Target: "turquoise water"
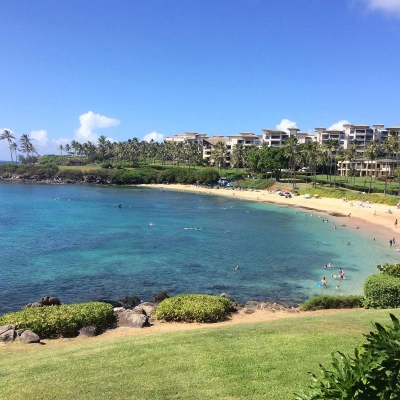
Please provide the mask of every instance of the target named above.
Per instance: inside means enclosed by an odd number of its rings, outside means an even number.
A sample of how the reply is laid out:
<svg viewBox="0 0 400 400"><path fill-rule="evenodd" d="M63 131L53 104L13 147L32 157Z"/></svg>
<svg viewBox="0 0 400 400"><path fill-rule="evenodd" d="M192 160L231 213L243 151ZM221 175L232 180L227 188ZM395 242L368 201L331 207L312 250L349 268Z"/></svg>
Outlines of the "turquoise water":
<svg viewBox="0 0 400 400"><path fill-rule="evenodd" d="M153 294L164 291L171 295L186 293L230 294L236 301L267 300L290 303L303 301L311 295L337 293L335 286L340 283L340 294L361 293L365 277L377 271L376 264L396 261L399 253L386 245L387 240L372 241L371 235L349 228L333 229L332 222L347 224L347 220L290 208L203 194L185 193L146 188L0 183L0 220L1 240L0 263L0 314L15 310L46 295L56 296L65 303L138 295L143 300L150 300ZM346 280L338 282L332 279L330 274L337 274L339 266L345 270ZM328 286L320 289L315 285L323 276L327 276ZM336 267L326 270L321 267L330 262ZM233 270L238 263L241 269ZM329 223L321 222L328 217ZM317 244L322 241L330 245Z"/></svg>

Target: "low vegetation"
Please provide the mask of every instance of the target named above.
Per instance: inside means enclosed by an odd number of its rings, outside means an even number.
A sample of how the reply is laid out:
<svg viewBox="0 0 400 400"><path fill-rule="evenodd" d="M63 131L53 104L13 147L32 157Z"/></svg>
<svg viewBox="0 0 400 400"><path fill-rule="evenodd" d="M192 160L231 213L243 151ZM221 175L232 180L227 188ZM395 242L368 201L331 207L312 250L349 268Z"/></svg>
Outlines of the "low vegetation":
<svg viewBox="0 0 400 400"><path fill-rule="evenodd" d="M302 392L296 396L296 400L352 399L356 400L375 399L400 399L400 383L399 379L400 369L400 327L399 320L391 313L393 327L383 326L379 323L374 323L376 330L366 335L366 343L354 349L354 358L338 351L338 356L332 355L332 362L329 370L321 365L322 378L318 378L315 374L311 374L313 382L308 393Z"/></svg>
<svg viewBox="0 0 400 400"><path fill-rule="evenodd" d="M76 336L81 328L88 325L94 325L99 329L109 327L114 321L113 307L108 304L100 302L91 302L86 303L67 305L26 308L18 312L6 314L0 317L0 326L8 324L15 324L19 330L30 330L38 334L41 338L70 337Z"/></svg>
<svg viewBox="0 0 400 400"><path fill-rule="evenodd" d="M347 296L337 295L321 295L312 297L300 306L300 310L305 311L314 311L324 309L337 309L358 308L363 306L363 295L351 295Z"/></svg>
<svg viewBox="0 0 400 400"><path fill-rule="evenodd" d="M164 321L185 322L205 322L210 323L220 321L226 318L231 309L230 300L224 297L207 295L193 294L184 294L165 299L158 307L155 312L156 318Z"/></svg>
<svg viewBox="0 0 400 400"><path fill-rule="evenodd" d="M164 399L252 399L283 400L294 399L294 393L307 388L310 382L307 370L315 374L318 380L323 377L318 364L328 365L331 360L331 353L337 351L348 355L364 340L363 334L372 330L371 320L385 325L390 323L389 312L385 310L350 310L344 313L321 316L313 315L255 323L206 328L147 335L138 335L136 329L128 336L101 336L87 340L49 340L42 346L24 344L17 342L0 347L0 398L17 400L30 399L42 400L51 399L61 400L75 398L89 400L139 398L143 400ZM399 318L400 310L390 311Z"/></svg>

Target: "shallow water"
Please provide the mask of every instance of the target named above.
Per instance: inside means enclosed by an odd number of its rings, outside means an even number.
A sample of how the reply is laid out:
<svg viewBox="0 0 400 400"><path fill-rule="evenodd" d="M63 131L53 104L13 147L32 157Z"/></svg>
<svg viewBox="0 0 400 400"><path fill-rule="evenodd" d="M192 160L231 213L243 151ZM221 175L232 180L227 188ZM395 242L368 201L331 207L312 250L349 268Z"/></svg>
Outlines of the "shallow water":
<svg viewBox="0 0 400 400"><path fill-rule="evenodd" d="M0 314L15 310L46 295L53 295L68 303L108 298L116 299L129 295L137 295L143 300L150 300L153 294L164 291L171 295L186 293L230 294L238 302L267 299L282 302L302 302L311 295L339 293L335 288L339 283L341 295L361 293L365 277L377 271L376 264L396 261L398 255L395 249L371 240L371 236L350 228L333 229L333 220L339 225L347 223L346 219L279 206L215 196L144 188L0 183L0 227L1 233L0 270ZM337 274L339 266L345 270L346 280L334 280L330 275ZM323 276L327 276L328 286L320 288L315 285ZM322 267L331 261L335 268L326 270ZM238 263L240 270L234 269Z"/></svg>

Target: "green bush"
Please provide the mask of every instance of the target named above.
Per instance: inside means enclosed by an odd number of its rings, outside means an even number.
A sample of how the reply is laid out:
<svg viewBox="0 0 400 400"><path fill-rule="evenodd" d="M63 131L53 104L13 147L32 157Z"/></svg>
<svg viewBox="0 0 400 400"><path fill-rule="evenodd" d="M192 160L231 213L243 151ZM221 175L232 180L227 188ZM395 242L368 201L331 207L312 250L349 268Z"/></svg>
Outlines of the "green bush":
<svg viewBox="0 0 400 400"><path fill-rule="evenodd" d="M82 327L89 325L96 325L98 329L104 328L111 325L114 321L113 307L109 304L100 302L90 302L88 303L74 304L68 305L25 308L18 312L6 314L0 317L0 325L13 324L17 325L17 328L23 330L31 330L37 334L42 338L69 337L74 337Z"/></svg>
<svg viewBox="0 0 400 400"><path fill-rule="evenodd" d="M334 309L357 308L363 306L363 296L361 295L338 296L332 295L321 295L312 297L300 306L300 310L305 311L312 311L324 309Z"/></svg>
<svg viewBox="0 0 400 400"><path fill-rule="evenodd" d="M195 294L184 294L166 299L160 303L155 312L156 318L164 321L187 322L215 322L223 320L231 310L230 301L228 298L216 296Z"/></svg>
<svg viewBox="0 0 400 400"><path fill-rule="evenodd" d="M313 381L309 393L302 392L294 396L296 400L352 399L357 400L374 399L389 400L400 399L400 383L399 379L400 369L400 325L398 320L394 315L390 314L394 328L375 323L376 330L365 337L368 342L355 349L354 359L339 352L339 357L332 356L332 364L330 370L325 369L321 364L320 366L323 377L319 380L314 374L310 374Z"/></svg>
<svg viewBox="0 0 400 400"><path fill-rule="evenodd" d="M389 264L387 263L383 265L378 265L377 268L384 274L397 277L400 278L400 264Z"/></svg>
<svg viewBox="0 0 400 400"><path fill-rule="evenodd" d="M364 308L395 308L400 307L400 278L386 274L375 274L367 277L364 284Z"/></svg>

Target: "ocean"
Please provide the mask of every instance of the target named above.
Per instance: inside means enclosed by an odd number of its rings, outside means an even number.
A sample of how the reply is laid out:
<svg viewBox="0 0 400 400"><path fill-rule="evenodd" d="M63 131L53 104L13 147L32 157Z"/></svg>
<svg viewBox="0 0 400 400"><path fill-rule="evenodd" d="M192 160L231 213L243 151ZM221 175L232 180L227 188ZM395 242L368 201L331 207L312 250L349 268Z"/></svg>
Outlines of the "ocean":
<svg viewBox="0 0 400 400"><path fill-rule="evenodd" d="M133 187L0 183L0 314L14 311L47 295L56 296L64 303L71 303L104 299L117 299L127 296L137 296L148 302L154 294L165 291L171 296L183 293L227 294L240 303L252 300L269 300L287 304L296 304L304 301L312 295L325 294L361 294L365 277L378 272L376 264L396 261L397 252L388 246L386 240L372 241L370 234L346 227L333 229L332 221L338 225L347 224L346 218L337 218L299 209L203 194L175 192L168 190ZM346 280L334 280L330 275L337 274L339 266L345 270ZM324 275L329 285L321 288L316 285ZM330 270L322 267L329 263L334 265ZM340 284L339 292L334 288Z"/></svg>

